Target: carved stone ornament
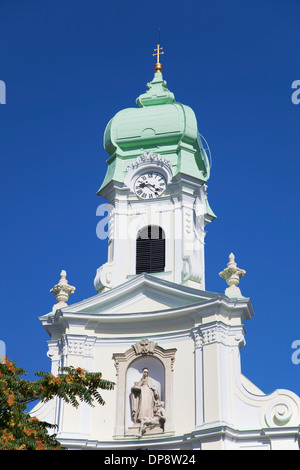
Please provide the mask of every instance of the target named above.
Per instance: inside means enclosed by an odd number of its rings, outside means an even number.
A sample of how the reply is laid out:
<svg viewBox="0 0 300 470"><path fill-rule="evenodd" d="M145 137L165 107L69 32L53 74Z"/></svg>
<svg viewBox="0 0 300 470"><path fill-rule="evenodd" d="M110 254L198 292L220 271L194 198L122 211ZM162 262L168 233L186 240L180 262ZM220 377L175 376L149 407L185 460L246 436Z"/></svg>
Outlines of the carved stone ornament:
<svg viewBox="0 0 300 470"><path fill-rule="evenodd" d="M92 356L93 344L85 340L80 340L68 339L67 342L67 354L69 355L82 356L87 356L91 357Z"/></svg>
<svg viewBox="0 0 300 470"><path fill-rule="evenodd" d="M221 322L217 322L212 326L204 325L196 328L191 331L194 342L195 348L202 348L207 345L217 342L226 346L237 346L241 348L245 345L244 332L243 327L239 326L233 327L229 327L225 325Z"/></svg>
<svg viewBox="0 0 300 470"><path fill-rule="evenodd" d="M142 340L134 345L133 346L133 347L137 355L144 354L153 354L156 344L157 343L151 342L150 343L148 339L144 339L146 340Z"/></svg>
<svg viewBox="0 0 300 470"><path fill-rule="evenodd" d="M194 339L196 349L197 348L202 347L207 344L211 344L217 341L218 337L220 336L220 332L221 328L216 326L209 328L203 330L203 332L200 328L192 330L192 334Z"/></svg>
<svg viewBox="0 0 300 470"><path fill-rule="evenodd" d="M67 302L69 298L70 295L74 293L75 289L75 287L68 284L68 280L66 278L66 271L62 270L60 274L60 280L50 291L50 292L55 294L58 303L53 306L53 311L55 311L63 307L67 306Z"/></svg>
<svg viewBox="0 0 300 470"><path fill-rule="evenodd" d="M224 293L230 297L239 297L242 295L238 285L240 281L240 278L246 274L246 271L237 267L237 263L235 261L235 257L232 252L229 256L229 262L226 269L219 273L220 277L224 278L229 286Z"/></svg>
<svg viewBox="0 0 300 470"><path fill-rule="evenodd" d="M170 162L159 154L149 152L145 152L144 154L136 158L136 159L132 164L127 167L127 172L134 169L138 168L142 165L155 163L157 165L167 167L170 169Z"/></svg>
<svg viewBox="0 0 300 470"><path fill-rule="evenodd" d="M163 363L167 360L170 360L170 370L174 371L173 370L175 359L175 354L178 349L173 349L165 350L153 342L151 342L147 339L142 339L141 341L136 343L125 353L119 353L113 354L113 358L115 361L115 365L118 375L120 363L129 362L141 355L150 356L154 356L160 359Z"/></svg>
<svg viewBox="0 0 300 470"><path fill-rule="evenodd" d="M282 391L282 394L281 394L270 402L265 410L265 414L264 418L266 423L268 427L283 427L287 425L292 426L298 426L300 414L299 405L299 400L297 396L291 392L287 391Z"/></svg>
<svg viewBox="0 0 300 470"><path fill-rule="evenodd" d="M114 267L115 267L114 263L112 263L106 262L97 269L96 275L94 281L94 286L98 293L99 292L105 287L111 288L113 285Z"/></svg>

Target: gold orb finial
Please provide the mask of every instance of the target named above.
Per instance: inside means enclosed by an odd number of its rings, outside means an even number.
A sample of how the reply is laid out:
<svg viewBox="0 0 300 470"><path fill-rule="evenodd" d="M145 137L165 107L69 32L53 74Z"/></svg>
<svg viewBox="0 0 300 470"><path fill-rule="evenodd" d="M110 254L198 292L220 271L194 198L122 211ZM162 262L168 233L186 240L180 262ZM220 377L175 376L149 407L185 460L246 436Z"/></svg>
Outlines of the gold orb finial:
<svg viewBox="0 0 300 470"><path fill-rule="evenodd" d="M162 68L162 64L158 62L157 62L154 67L156 73L159 72L161 72L163 67Z"/></svg>

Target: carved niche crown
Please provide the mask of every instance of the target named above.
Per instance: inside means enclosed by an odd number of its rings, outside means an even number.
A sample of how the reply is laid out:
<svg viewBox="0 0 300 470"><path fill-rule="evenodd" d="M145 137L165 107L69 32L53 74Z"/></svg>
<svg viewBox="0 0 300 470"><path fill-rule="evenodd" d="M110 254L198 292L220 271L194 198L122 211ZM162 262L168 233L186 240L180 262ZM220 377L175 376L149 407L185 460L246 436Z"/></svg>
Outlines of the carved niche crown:
<svg viewBox="0 0 300 470"><path fill-rule="evenodd" d="M156 357L162 361L165 366L165 361L170 361L170 368L172 372L175 359L175 354L178 349L170 349L166 350L157 345L155 342L151 342L147 339L143 339L136 343L128 350L124 353L117 353L113 354L113 358L115 362L115 366L117 371L117 376L119 373L119 367L120 363L125 363L128 365L133 360L139 356L152 356Z"/></svg>
<svg viewBox="0 0 300 470"><path fill-rule="evenodd" d="M135 348L134 349L137 355L147 355L149 354L153 355L157 343L151 342L147 339L144 340L142 340L131 347Z"/></svg>

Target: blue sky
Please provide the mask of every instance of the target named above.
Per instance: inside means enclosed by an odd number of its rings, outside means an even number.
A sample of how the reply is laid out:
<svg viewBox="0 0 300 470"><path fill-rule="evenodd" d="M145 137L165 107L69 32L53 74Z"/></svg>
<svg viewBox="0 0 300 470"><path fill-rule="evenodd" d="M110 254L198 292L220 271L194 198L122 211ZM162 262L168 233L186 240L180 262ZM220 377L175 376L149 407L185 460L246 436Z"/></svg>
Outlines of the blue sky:
<svg viewBox="0 0 300 470"><path fill-rule="evenodd" d="M206 290L223 293L227 285L217 274L227 266L229 252L234 251L239 266L247 271L240 284L242 293L252 299L255 316L245 323L247 344L242 351L242 372L267 394L278 388L286 388L300 394L299 365L292 364L292 342L300 338L300 308L297 301L299 289L299 136L300 106L292 103L292 82L300 79L300 3L296 0L188 0L181 2L167 0L154 4L136 1L106 3L95 0L24 1L2 0L0 6L0 79L6 83L6 104L0 106L0 127L1 301L1 320L0 339L5 342L8 356L33 375L35 370L50 370L50 361L46 355L48 337L37 317L49 312L56 299L49 291L58 280L61 269L66 269L69 283L77 287L70 304L95 294L93 281L97 268L106 261L107 243L96 238L96 208L102 201L96 194L105 174L107 157L102 142L105 126L112 116L121 109L134 106L136 97L145 90L154 73L152 52L157 43L157 30L161 28L161 43L165 51L163 58L163 76L177 100L194 108L199 129L210 145L213 163L208 188L209 202L218 218L206 228Z"/></svg>

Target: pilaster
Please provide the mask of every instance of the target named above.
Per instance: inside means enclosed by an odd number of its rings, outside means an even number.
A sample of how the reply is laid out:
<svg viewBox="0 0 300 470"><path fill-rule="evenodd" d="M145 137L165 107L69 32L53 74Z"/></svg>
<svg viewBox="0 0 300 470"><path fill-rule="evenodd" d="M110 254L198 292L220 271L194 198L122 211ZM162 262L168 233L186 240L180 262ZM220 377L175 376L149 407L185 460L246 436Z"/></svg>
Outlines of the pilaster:
<svg viewBox="0 0 300 470"><path fill-rule="evenodd" d="M84 335L76 335L64 334L60 340L48 342L49 351L47 355L51 359L52 363L51 372L55 375L59 374L61 368L70 366L82 368L89 371L93 371L93 347L97 338ZM76 423L75 429L77 428L76 434L72 433L74 435L86 438L90 436L91 408L87 403L80 403L78 410L74 410L70 405L66 405L63 400L58 399L57 408L57 414L58 432L60 436L66 437L66 431L68 435L71 428L69 423Z"/></svg>
<svg viewBox="0 0 300 470"><path fill-rule="evenodd" d="M196 405L195 428L197 429L208 423L212 425L221 423L225 425L232 426L234 421L232 404L233 392L233 386L231 381L233 364L233 353L235 349L239 349L244 343L244 329L242 325L236 326L227 325L219 321L216 321L200 326L192 330L195 346L195 393Z"/></svg>

